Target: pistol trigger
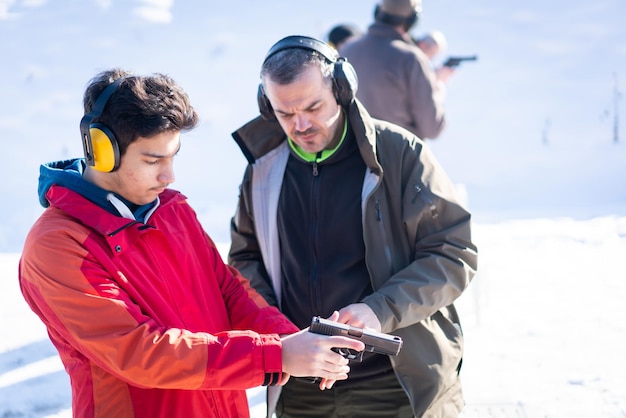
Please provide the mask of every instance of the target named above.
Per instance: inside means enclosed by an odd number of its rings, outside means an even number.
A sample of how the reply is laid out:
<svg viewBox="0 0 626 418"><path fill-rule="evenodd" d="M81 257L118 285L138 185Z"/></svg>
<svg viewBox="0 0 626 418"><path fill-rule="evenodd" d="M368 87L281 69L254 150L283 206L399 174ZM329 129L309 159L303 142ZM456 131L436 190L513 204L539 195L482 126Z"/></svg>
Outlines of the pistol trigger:
<svg viewBox="0 0 626 418"><path fill-rule="evenodd" d="M362 361L363 354L362 350L361 352L357 351L347 348L342 348L334 347L336 348L332 348L332 350L343 356L345 358L352 361L353 360L360 362Z"/></svg>
<svg viewBox="0 0 626 418"><path fill-rule="evenodd" d="M343 355L343 356L351 361L362 362L364 352L362 351L358 351L350 349L345 349L345 352L340 353Z"/></svg>
<svg viewBox="0 0 626 418"><path fill-rule="evenodd" d="M359 361L358 359L361 353L351 349L345 349L346 353L345 353L344 357L350 360L354 360Z"/></svg>
<svg viewBox="0 0 626 418"><path fill-rule="evenodd" d="M345 358L346 358L350 359L351 357L350 349L344 348L335 347L331 350L339 354Z"/></svg>

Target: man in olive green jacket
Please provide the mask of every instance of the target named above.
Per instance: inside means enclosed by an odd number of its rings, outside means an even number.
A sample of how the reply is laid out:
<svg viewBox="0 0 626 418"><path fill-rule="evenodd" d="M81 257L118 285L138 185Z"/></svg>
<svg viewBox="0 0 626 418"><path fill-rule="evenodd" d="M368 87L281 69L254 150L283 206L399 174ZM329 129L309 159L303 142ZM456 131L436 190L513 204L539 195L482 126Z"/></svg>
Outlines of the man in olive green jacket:
<svg viewBox="0 0 626 418"><path fill-rule="evenodd" d="M316 67L309 63L282 73L294 78L284 80L274 79L271 71L262 77L270 108L279 121L255 118L232 134L249 162L241 187L238 210L232 220L229 262L243 274L266 300L284 312L311 304L311 313L327 316L335 309L341 313L340 322L359 326L357 312L373 312L379 323L377 331L401 336L404 343L399 355L390 358L392 370L407 396L413 415L421 417L449 417L458 415L464 405L459 377L463 346L460 323L453 303L469 285L477 267L477 250L471 239L471 216L456 198L453 185L430 151L419 138L399 126L371 118L357 99L343 100L336 84L337 73L321 72L323 80L319 86L315 68L338 64L327 56ZM304 224L293 209L306 202L307 196L298 196L287 182L299 184L293 173L301 165L306 165L316 187L326 188L316 202L322 206L342 204L343 195L353 193L349 188L337 186L342 178L324 179L324 174L356 156L364 169L358 175L356 224L347 212L344 227L333 231L324 226L327 216ZM330 264L352 255L343 251L343 245L352 249L352 242L362 242L365 279L370 290L361 298L340 306L325 306L345 285L335 277L326 285L329 291L315 296L302 294L298 300L288 300L286 293L293 291L296 281L305 281ZM335 234L333 239L322 240L312 253L295 250L286 243L296 243L302 232L286 229L291 214L303 232L325 230L325 236ZM314 151L305 149L328 128L333 139L324 150ZM315 268L298 277L285 277L294 264L305 267L315 263ZM344 153L339 160L319 158L326 152L339 154L354 146L354 153ZM333 260L316 255L333 256L323 252L337 243L342 243ZM288 48L323 49L320 45L298 47L299 38ZM293 62L289 50L276 60ZM348 229L357 224L362 234L356 236ZM313 161L305 162L303 149L314 156ZM312 232L311 241L321 238ZM276 53L270 50L266 62ZM301 322L310 318L289 318ZM307 259L294 256L309 254Z"/></svg>

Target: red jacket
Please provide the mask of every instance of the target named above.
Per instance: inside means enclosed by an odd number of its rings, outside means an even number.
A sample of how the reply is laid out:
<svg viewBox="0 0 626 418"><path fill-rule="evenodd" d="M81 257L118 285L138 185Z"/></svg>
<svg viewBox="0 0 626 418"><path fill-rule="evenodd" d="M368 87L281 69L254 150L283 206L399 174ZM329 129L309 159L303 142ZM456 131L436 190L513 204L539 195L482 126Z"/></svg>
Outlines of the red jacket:
<svg viewBox="0 0 626 418"><path fill-rule="evenodd" d="M20 263L20 285L26 301L44 323L71 379L73 416L78 417L249 417L246 389L263 384L266 374L282 372L280 333L292 333L298 329L252 290L238 272L224 264L214 244L204 231L183 194L167 189L160 197L161 203L146 224L113 215L71 190L53 185L45 195L51 205L34 225L27 238Z"/></svg>

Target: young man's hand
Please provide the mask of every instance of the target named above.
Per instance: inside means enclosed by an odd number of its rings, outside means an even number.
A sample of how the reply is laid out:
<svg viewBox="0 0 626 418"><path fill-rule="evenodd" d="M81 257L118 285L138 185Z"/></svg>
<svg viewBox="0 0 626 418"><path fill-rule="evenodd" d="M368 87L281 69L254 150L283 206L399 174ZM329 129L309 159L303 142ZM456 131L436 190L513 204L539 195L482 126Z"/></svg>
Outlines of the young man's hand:
<svg viewBox="0 0 626 418"><path fill-rule="evenodd" d="M296 377L321 377L320 389L331 388L334 381L347 379L349 370L348 360L338 353L334 352L331 348L345 348L363 352L365 346L362 342L341 336L328 336L312 333L307 328L295 333L281 338L282 344L282 356L283 372ZM280 383L284 384L288 378L282 378ZM336 318L338 314L334 313L329 319Z"/></svg>

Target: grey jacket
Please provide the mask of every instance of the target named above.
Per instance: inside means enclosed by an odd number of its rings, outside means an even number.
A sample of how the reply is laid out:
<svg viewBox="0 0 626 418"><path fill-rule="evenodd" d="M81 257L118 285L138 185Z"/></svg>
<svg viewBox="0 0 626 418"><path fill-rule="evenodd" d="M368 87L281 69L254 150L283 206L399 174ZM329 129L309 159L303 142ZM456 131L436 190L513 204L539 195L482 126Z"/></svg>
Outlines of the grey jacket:
<svg viewBox="0 0 626 418"><path fill-rule="evenodd" d="M371 118L359 102L355 101L348 109L349 120L367 168L362 194L363 224L366 260L374 293L362 300L377 314L383 332L401 336L405 343L399 355L391 358L392 366L411 401L416 417L448 417L458 415L464 404L458 375L463 349L463 341L458 317L453 303L469 284L477 266L477 251L471 240L470 215L455 199L453 185L423 142L405 130L394 125ZM250 279L253 286L273 304L280 300L280 254L276 224L277 206L283 174L289 152L285 136L279 125L256 118L232 134L250 162L241 185L238 209L231 223L231 247L228 262Z"/></svg>
<svg viewBox="0 0 626 418"><path fill-rule="evenodd" d="M428 58L407 35L403 36L387 24L374 23L368 29L366 34L342 45L340 52L355 68L359 79L357 96L371 115L376 118L392 122L409 130L422 139L437 138L445 127L444 101L445 87L438 81Z"/></svg>

